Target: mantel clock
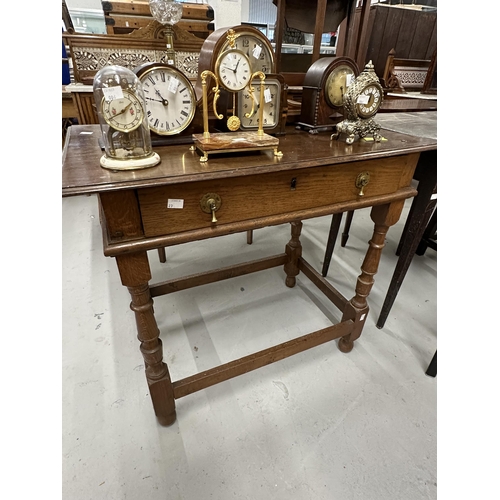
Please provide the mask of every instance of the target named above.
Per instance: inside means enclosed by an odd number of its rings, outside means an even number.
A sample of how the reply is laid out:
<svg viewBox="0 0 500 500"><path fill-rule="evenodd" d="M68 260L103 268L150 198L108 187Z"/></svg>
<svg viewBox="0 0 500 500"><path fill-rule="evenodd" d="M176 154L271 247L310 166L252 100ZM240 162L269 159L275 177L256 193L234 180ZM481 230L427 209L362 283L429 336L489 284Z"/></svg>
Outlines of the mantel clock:
<svg viewBox="0 0 500 500"><path fill-rule="evenodd" d="M344 118L343 97L350 85L359 74L359 70L355 61L347 57L325 57L319 59L310 66L304 78L300 119L298 127L313 133L334 128L337 122Z"/></svg>

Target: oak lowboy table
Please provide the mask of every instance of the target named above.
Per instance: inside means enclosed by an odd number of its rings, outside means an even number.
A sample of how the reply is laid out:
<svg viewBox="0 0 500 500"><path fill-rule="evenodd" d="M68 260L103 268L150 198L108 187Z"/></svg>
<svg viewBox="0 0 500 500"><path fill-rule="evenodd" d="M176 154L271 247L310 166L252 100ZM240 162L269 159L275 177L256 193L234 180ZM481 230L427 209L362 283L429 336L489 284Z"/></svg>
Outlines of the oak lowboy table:
<svg viewBox="0 0 500 500"><path fill-rule="evenodd" d="M162 425L171 425L176 419L175 400L179 398L334 339L339 339L338 346L342 352L349 352L361 334L368 312L367 298L373 285L388 228L398 221L405 201L417 193L410 185L421 152L438 149L436 140L381 130L386 142L360 141L348 146L342 139L330 142L330 134L313 135L289 128L278 144L284 156L277 158L271 151L249 154L212 156L206 163L200 163L200 155L185 145L154 148L161 158L159 166L142 170L113 172L100 167L99 160L103 153L99 147L100 129L98 125L76 125L69 128L63 155L62 196L71 196L97 193L100 209L104 255L115 257L122 283L131 294L131 308L135 314L139 341L146 368L146 376L156 416ZM171 380L168 367L163 358L163 348L153 308L153 299L162 295L270 268L283 265L286 286L293 287L300 272L310 279L342 313L342 322L176 381ZM147 251L175 245L284 223L291 223L291 237L281 254L241 264L153 284ZM302 220L370 206L374 229L351 299L346 298L302 257L300 237ZM203 211L202 204L208 200L217 200L217 211Z"/></svg>

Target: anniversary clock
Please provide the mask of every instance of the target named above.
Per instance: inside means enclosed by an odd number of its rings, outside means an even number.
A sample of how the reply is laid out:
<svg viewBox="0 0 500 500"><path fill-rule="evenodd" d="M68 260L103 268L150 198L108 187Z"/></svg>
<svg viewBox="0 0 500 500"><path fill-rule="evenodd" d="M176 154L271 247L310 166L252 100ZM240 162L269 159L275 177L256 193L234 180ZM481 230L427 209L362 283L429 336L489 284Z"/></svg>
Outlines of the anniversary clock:
<svg viewBox="0 0 500 500"><path fill-rule="evenodd" d="M125 170L151 167L157 165L160 161L159 155L152 150L149 127L147 119L144 94L141 83L135 74L129 69L119 66L105 66L95 76L93 86L93 92L104 144L105 153L100 160L100 166L113 170Z"/></svg>
<svg viewBox="0 0 500 500"><path fill-rule="evenodd" d="M331 139L338 138L343 133L347 134L346 142L352 145L357 135L361 138L371 135L375 141L379 142L383 139L379 132L381 127L373 119L382 104L383 98L383 89L374 70L374 66L370 60L363 71L348 88L344 96L344 106L347 114L347 118L336 125L336 132L332 134Z"/></svg>
<svg viewBox="0 0 500 500"><path fill-rule="evenodd" d="M282 153L277 150L279 139L265 133L263 129L265 100L270 91L265 89L266 75L261 71L253 71L251 60L244 52L236 48L235 41L239 36L230 28L227 33L227 43L215 62L213 71L207 69L200 73L202 89L203 115L204 134L193 134L195 148L203 154L199 161L207 162L209 154L273 150L276 157L281 157ZM209 129L209 107L216 119L220 120L224 119L224 115L219 112L218 105L221 89L225 89L232 96L233 104L233 113L227 120L227 127L230 132L221 132L210 134ZM242 99L248 92L248 110L243 113L244 118L251 119L255 116L259 119L256 131L239 131L241 124L241 120L236 114L236 102ZM257 101L256 95L256 80L259 87L259 96ZM209 86L213 97L209 101Z"/></svg>
<svg viewBox="0 0 500 500"><path fill-rule="evenodd" d="M359 74L359 70L355 61L347 57L325 57L319 59L312 64L304 77L300 120L297 126L312 133L335 128L336 123L344 118L343 97L350 85Z"/></svg>
<svg viewBox="0 0 500 500"><path fill-rule="evenodd" d="M146 106L146 116L151 133L152 145L183 144L192 142L192 133L202 132L202 119L201 112L198 107L194 89L190 81L182 72L172 65L156 62L150 62L137 67L134 71L142 84Z"/></svg>

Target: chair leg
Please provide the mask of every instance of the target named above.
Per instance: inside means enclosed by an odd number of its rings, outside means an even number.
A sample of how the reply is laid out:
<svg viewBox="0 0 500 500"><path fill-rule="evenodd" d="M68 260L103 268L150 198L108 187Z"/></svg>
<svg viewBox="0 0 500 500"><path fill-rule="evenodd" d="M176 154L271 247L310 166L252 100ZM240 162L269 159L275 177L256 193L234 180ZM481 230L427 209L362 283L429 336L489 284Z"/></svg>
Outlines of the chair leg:
<svg viewBox="0 0 500 500"><path fill-rule="evenodd" d="M341 247L345 247L348 240L349 236L350 227L352 222L354 211L352 210L347 212L346 219L344 227L344 230L342 234L341 241Z"/></svg>
<svg viewBox="0 0 500 500"><path fill-rule="evenodd" d="M339 230L342 217L343 213L337 213L333 214L329 233L324 259L322 271L322 276L325 277L328 273L328 271L332 256L335 243Z"/></svg>
<svg viewBox="0 0 500 500"><path fill-rule="evenodd" d="M434 377L436 377L437 373L437 350L436 350L432 359L425 373L429 376Z"/></svg>
<svg viewBox="0 0 500 500"><path fill-rule="evenodd" d="M434 241L437 230L437 207L432 216L425 229L421 240L417 248L416 253L417 255L422 256L424 255L428 247L430 247L437 251L437 246Z"/></svg>
<svg viewBox="0 0 500 500"><path fill-rule="evenodd" d="M161 263L165 263L166 261L166 251L164 247L160 248L158 248L159 259Z"/></svg>

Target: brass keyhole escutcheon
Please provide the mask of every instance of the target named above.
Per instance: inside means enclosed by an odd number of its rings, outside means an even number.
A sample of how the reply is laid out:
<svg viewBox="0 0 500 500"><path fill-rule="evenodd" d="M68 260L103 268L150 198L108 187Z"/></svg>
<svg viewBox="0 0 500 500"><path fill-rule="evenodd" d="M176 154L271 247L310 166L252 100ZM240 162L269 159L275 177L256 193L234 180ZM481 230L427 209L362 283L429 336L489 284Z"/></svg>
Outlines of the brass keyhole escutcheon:
<svg viewBox="0 0 500 500"><path fill-rule="evenodd" d="M216 223L217 219L215 213L220 207L222 203L221 198L218 194L214 193L207 193L201 198L200 203L201 208L204 213L212 214L212 223Z"/></svg>
<svg viewBox="0 0 500 500"><path fill-rule="evenodd" d="M364 196L364 189L369 182L370 178L370 174L367 172L363 172L359 174L358 175L355 182L355 186L359 189L360 189L358 196Z"/></svg>

